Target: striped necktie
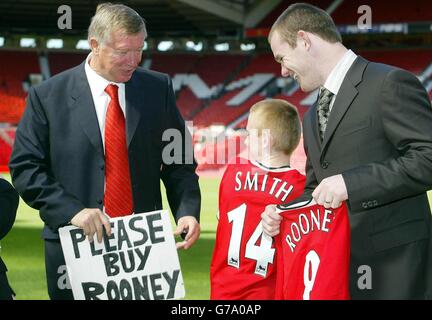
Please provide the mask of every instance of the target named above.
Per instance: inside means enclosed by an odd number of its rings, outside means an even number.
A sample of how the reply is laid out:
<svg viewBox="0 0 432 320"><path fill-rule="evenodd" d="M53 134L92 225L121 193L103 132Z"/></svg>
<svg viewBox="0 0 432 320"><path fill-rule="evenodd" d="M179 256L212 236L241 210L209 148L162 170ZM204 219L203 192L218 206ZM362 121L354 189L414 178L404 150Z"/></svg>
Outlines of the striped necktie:
<svg viewBox="0 0 432 320"><path fill-rule="evenodd" d="M104 198L104 204L106 213L111 217L115 217L128 215L133 212L133 205L127 146L126 141L126 131L125 118L119 103L118 94L118 85L110 84L106 87L105 91L111 98L108 107L105 126L105 159L106 165L105 180L106 184Z"/></svg>
<svg viewBox="0 0 432 320"><path fill-rule="evenodd" d="M317 107L318 118L319 126L319 130L321 141L323 140L327 125L330 112L330 105L333 95L334 94L327 89L323 87L322 88L319 97Z"/></svg>

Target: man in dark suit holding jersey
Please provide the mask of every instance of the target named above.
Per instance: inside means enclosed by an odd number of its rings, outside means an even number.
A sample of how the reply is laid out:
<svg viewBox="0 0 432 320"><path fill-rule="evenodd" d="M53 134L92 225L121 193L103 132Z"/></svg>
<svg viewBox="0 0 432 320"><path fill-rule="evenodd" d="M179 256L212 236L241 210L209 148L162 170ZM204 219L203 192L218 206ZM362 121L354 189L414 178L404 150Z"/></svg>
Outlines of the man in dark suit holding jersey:
<svg viewBox="0 0 432 320"><path fill-rule="evenodd" d="M318 100L305 116L303 124L305 149L307 157L306 168L307 181L304 197L313 196L318 203L328 208L336 208L346 199L348 204L351 229L350 291L353 299L418 299L431 298L431 248L429 243L431 224L431 214L426 191L432 188L432 111L428 94L417 78L409 72L387 65L369 62L344 47L339 33L331 18L325 11L307 4L293 4L274 23L269 36L271 48L277 62L281 64L282 76L292 76L306 93L319 88ZM273 206L268 206L262 216L263 228L271 236L278 234L280 219Z"/></svg>
<svg viewBox="0 0 432 320"><path fill-rule="evenodd" d="M136 11L124 5L107 3L99 5L89 27L88 39L91 47L91 52L85 62L50 79L29 91L26 109L18 128L10 165L14 185L24 200L32 207L38 209L45 224L44 230L46 267L49 294L52 299L72 299L72 292L60 279L64 270L64 260L58 236L58 229L70 223L83 229L91 242L96 235L98 240L102 241L103 227L110 235L110 227L108 218L161 209L160 178L164 183L169 203L178 226L176 233L185 235L185 240L176 244L178 248L189 248L199 237L200 192L193 158L190 135L176 106L171 81L167 75L139 68L144 42L147 35L144 21ZM169 144L174 144L182 156L172 160L164 149ZM181 138L173 141L165 134L169 130L177 131Z"/></svg>

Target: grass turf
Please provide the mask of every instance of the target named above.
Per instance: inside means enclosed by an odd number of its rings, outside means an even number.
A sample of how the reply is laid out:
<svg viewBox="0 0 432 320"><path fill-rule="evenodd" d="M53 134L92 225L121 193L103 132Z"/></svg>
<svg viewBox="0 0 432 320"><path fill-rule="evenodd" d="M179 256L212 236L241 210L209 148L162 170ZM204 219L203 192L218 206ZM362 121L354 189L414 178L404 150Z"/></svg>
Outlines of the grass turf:
<svg viewBox="0 0 432 320"><path fill-rule="evenodd" d="M21 200L16 221L12 230L2 241L2 256L9 269L8 276L11 284L17 294L17 299L23 300L30 299L48 299L45 276L43 241L40 236L43 224L39 217L38 212L29 207ZM210 286L209 281L209 271L215 236L217 222L216 217L218 197L218 187L220 179L214 178L200 178L200 183L202 195L201 220L201 236L199 240L191 249L178 251L186 290L186 299L209 299ZM432 208L432 192L428 192L429 200ZM168 208L166 200L164 197L164 208ZM10 180L10 176L5 175L6 179Z"/></svg>
<svg viewBox="0 0 432 320"><path fill-rule="evenodd" d="M8 274L9 282L17 294L17 300L43 300L48 299L44 262L44 243L40 236L43 225L36 210L29 207L21 200L14 226L7 236L2 241L2 257L9 269ZM201 236L198 242L188 250L179 250L179 257L186 290L186 299L209 299L210 290L209 277L209 271L215 236L217 222L216 218L217 208L219 179L213 178L200 178L200 184L202 195L201 220ZM169 207L164 197L164 209ZM5 175L6 179L10 181L10 177Z"/></svg>

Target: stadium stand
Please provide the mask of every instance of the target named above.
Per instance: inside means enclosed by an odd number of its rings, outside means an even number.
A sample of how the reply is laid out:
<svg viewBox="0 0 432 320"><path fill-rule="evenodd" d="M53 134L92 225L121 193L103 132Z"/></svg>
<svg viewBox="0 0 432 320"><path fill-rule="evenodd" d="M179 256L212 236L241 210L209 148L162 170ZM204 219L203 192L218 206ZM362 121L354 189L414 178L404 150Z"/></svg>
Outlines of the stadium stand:
<svg viewBox="0 0 432 320"><path fill-rule="evenodd" d="M363 5L367 5L373 8L373 19L374 23L410 22L427 21L431 19L430 11L424 9L430 7L430 1L426 0L411 0L408 6L406 2L401 1L385 0L374 1L370 0L351 0L349 1L340 1L340 3L331 14L336 24L353 24L358 20L359 16L356 9ZM257 28L270 28L282 11L295 1L283 0L257 25ZM311 0L307 2L325 9L330 7L334 1L330 0Z"/></svg>
<svg viewBox="0 0 432 320"><path fill-rule="evenodd" d="M37 53L33 51L1 50L0 53L0 61L2 61L2 65L0 69L0 123L4 122L7 123L17 124L24 110L26 93L24 89L25 85L30 85L30 74L39 74L40 70Z"/></svg>
<svg viewBox="0 0 432 320"><path fill-rule="evenodd" d="M54 52L48 54L48 57L51 74L52 76L57 74L68 69L78 65L83 62L86 58L88 54L80 53L62 53Z"/></svg>
<svg viewBox="0 0 432 320"><path fill-rule="evenodd" d="M373 18L373 23L383 23L406 22L431 21L431 12L426 8L430 7L430 1L426 0L411 0L409 3L402 1L382 0L378 1L351 0L349 1L343 1L332 14L332 16L336 24L352 24L356 22L359 16L356 9L362 5L367 5L374 9L372 10Z"/></svg>
<svg viewBox="0 0 432 320"><path fill-rule="evenodd" d="M161 54L147 55L144 59L151 62L149 68L170 74L176 83L177 75L183 75L183 80L177 85L177 102L180 110L185 119L193 121L194 126L203 127L219 124L226 126L233 124L233 129L246 128L248 110L253 104L266 97L285 99L298 107L301 118L314 101L314 95L304 93L296 86L291 90L275 85L280 76L280 68L270 53L252 55L240 54ZM24 109L26 95L23 84L28 81L30 74L40 74L38 55L33 51L18 51L0 50L0 58L6 61L13 61L0 68L0 122L6 123L17 124ZM397 50L362 50L357 52L369 60L391 64L408 70L420 76L424 75L423 80L432 99L432 81L431 77L432 49L399 49ZM51 74L54 75L83 61L87 55L83 53L56 53L48 53L48 58ZM0 159L0 165L7 163L10 149L3 139L1 143L2 151ZM210 145L208 148L221 151L226 141L219 141L216 147ZM211 165L202 169L216 169ZM184 77L189 77L186 82Z"/></svg>
<svg viewBox="0 0 432 320"><path fill-rule="evenodd" d="M257 25L257 28L270 28L274 22L278 17L288 6L294 2L295 1L287 0L283 0ZM330 0L311 0L306 2L323 8L326 8L330 6L330 4L334 1Z"/></svg>
<svg viewBox="0 0 432 320"><path fill-rule="evenodd" d="M13 143L15 136L15 127L11 127L5 126L7 127L0 127L0 172L4 172L8 171L7 165L9 161L12 150Z"/></svg>
<svg viewBox="0 0 432 320"><path fill-rule="evenodd" d="M254 52L216 52L207 49L201 52L176 51L170 52L144 51L142 65L147 68L169 74L172 78L179 109L185 119L192 122L195 128L204 128L216 125L222 125L228 129L225 140L220 138L221 133L204 143L200 143L200 150L207 154L215 150L227 152L224 146L237 137L232 135L231 129L238 130L246 127L249 107L263 98L273 98L284 99L296 105L302 118L316 98L316 92L304 94L293 80L280 77L280 66L276 63L267 45ZM84 61L88 53L84 51L18 49L0 48L0 59L5 62L0 68L0 125L4 123L16 126L24 111L26 91L33 82L31 76L45 74L53 76ZM373 23L418 23L431 21L430 11L431 5L428 0L413 0L408 4L389 0L373 1L359 1L310 0L309 3L331 10L331 15L339 26L356 24L359 14L356 9L361 5L369 5L373 10ZM420 48L400 38L402 43L397 49L381 46L378 40L374 45L374 50L365 45L355 52L372 61L386 63L406 69L416 74L423 83L432 99L432 49L427 45ZM279 14L294 1L282 0L253 26L264 42L269 29ZM0 126L0 165L5 165L9 159L11 131ZM214 170L215 166L211 165L203 169Z"/></svg>

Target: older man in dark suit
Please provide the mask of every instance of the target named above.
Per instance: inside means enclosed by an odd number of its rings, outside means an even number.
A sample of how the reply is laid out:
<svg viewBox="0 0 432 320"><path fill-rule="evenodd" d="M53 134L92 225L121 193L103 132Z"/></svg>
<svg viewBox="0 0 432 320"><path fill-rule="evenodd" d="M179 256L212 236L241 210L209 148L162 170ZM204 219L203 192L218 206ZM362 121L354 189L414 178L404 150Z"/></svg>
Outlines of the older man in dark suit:
<svg viewBox="0 0 432 320"><path fill-rule="evenodd" d="M351 229L351 253L350 288L352 297L356 299L419 299L430 298L431 291L430 283L432 268L427 264L432 251L428 242L430 236L431 214L426 191L432 188L432 111L428 94L417 78L407 71L386 65L369 62L343 46L340 35L330 16L323 10L307 4L293 4L277 20L270 31L269 40L276 61L280 63L282 76L292 76L306 93L320 88L318 100L305 116L303 125L305 150L307 155L306 170L307 178L305 195L312 195L320 205L337 208L343 200L348 200ZM278 234L280 217L276 214L273 206L269 206L263 214L263 226L266 233L273 235Z"/></svg>
<svg viewBox="0 0 432 320"><path fill-rule="evenodd" d="M101 242L104 227L110 234L110 225L106 215L113 217L162 209L160 178L164 182L169 203L178 226L176 233L186 234L184 241L177 244L179 248L189 248L199 237L200 192L193 158L190 135L176 106L171 81L167 75L138 68L147 34L144 22L137 12L127 6L107 3L99 5L90 25L88 39L92 50L85 62L50 79L29 91L26 110L17 130L15 143L10 163L13 183L24 200L32 207L38 209L45 224L43 235L45 240L46 266L49 294L52 299L71 299L72 294L66 283L58 284L64 270L64 260L57 232L59 228L69 223L82 228L91 242L95 234ZM173 159L165 149L168 145L178 156ZM170 136L182 137L171 142ZM165 134L174 131L179 134Z"/></svg>
<svg viewBox="0 0 432 320"><path fill-rule="evenodd" d="M5 237L12 227L15 220L19 199L18 193L14 189L7 181L0 177L0 240ZM0 300L11 300L14 294L8 282L6 275L7 270L6 266L0 256ZM0 249L1 252L1 246Z"/></svg>

